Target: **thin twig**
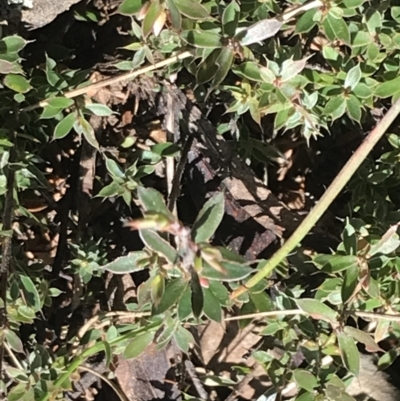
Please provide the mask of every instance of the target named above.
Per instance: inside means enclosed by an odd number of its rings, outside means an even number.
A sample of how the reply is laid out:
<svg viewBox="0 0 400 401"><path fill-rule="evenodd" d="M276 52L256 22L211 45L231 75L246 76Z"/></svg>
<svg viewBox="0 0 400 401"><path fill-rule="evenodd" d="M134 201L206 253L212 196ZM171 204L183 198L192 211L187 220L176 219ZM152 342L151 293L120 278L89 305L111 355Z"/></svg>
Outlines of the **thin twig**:
<svg viewBox="0 0 400 401"><path fill-rule="evenodd" d="M376 126L370 133L341 170L316 205L286 242L282 246L259 270L255 275L248 280L245 284L234 291L231 296L232 300L236 298L258 283L272 272L279 263L298 245L314 226L343 189L379 140L384 134L399 114L400 110L400 98L392 106Z"/></svg>
<svg viewBox="0 0 400 401"><path fill-rule="evenodd" d="M90 91L96 91L106 86L112 85L118 83L122 81L126 81L131 80L138 76L155 70L175 63L186 58L191 57L194 53L193 49L190 51L186 51L162 61L139 69L97 82L80 88L75 89L64 94L65 98L74 98L86 94ZM48 100L44 100L36 104L23 108L22 111L29 111L34 110L38 108L48 106Z"/></svg>
<svg viewBox="0 0 400 401"><path fill-rule="evenodd" d="M196 370L193 364L190 360L185 360L185 367L188 373L197 392L199 396L202 400L208 400L209 396L204 387L201 381L198 377L196 371Z"/></svg>
<svg viewBox="0 0 400 401"><path fill-rule="evenodd" d="M90 367L85 365L78 366L78 370L80 370L88 372L99 378L107 384L108 384L116 394L120 400L121 401L130 401L123 391L110 380L103 374Z"/></svg>

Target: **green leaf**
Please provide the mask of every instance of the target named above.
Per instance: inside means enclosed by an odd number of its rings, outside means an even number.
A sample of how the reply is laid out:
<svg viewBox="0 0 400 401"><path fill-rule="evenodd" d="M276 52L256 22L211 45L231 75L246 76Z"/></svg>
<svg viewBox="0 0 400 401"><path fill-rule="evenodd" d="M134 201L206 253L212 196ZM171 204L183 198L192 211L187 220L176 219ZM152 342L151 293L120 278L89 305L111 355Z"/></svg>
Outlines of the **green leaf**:
<svg viewBox="0 0 400 401"><path fill-rule="evenodd" d="M113 159L106 157L106 166L107 170L113 178L120 179L124 179L126 178L125 174L121 169L120 167Z"/></svg>
<svg viewBox="0 0 400 401"><path fill-rule="evenodd" d="M14 91L20 93L25 93L29 92L32 88L32 87L27 79L21 75L11 74L7 74L3 81L3 82L5 86Z"/></svg>
<svg viewBox="0 0 400 401"><path fill-rule="evenodd" d="M318 386L318 382L315 376L311 373L305 370L301 369L297 369L293 371L293 378L300 388L301 388L310 392L313 392L314 388Z"/></svg>
<svg viewBox="0 0 400 401"><path fill-rule="evenodd" d="M156 21L163 11L163 10L159 2L156 0L157 1L152 1L143 21L142 28L143 33L143 37L146 38L151 32Z"/></svg>
<svg viewBox="0 0 400 401"><path fill-rule="evenodd" d="M191 19L198 20L202 20L206 19L210 17L209 13L205 7L198 2L191 0L173 0L176 6L180 13L187 17Z"/></svg>
<svg viewBox="0 0 400 401"><path fill-rule="evenodd" d="M177 278L168 283L165 289L165 291L159 305L154 307L154 314L159 314L163 313L171 308L178 302L185 292L187 287L188 287L188 283L181 279L182 278Z"/></svg>
<svg viewBox="0 0 400 401"><path fill-rule="evenodd" d="M354 95L350 95L346 100L346 106L349 117L353 120L360 123L362 112L361 110L362 106L359 100Z"/></svg>
<svg viewBox="0 0 400 401"><path fill-rule="evenodd" d="M378 242L372 245L368 253L371 256L378 254L382 254L387 255L397 250L400 245L399 235L397 234L398 224L396 224L389 228L387 231Z"/></svg>
<svg viewBox="0 0 400 401"><path fill-rule="evenodd" d="M15 35L11 36L8 36L3 38L0 42L0 53L17 53L21 51L29 42L25 40L22 37Z"/></svg>
<svg viewBox="0 0 400 401"><path fill-rule="evenodd" d="M74 104L74 101L71 99L63 97L56 97L54 98L48 99L47 102L49 106L57 109L61 109L61 110L66 108L69 107Z"/></svg>
<svg viewBox="0 0 400 401"><path fill-rule="evenodd" d="M57 116L61 113L62 109L54 108L50 106L45 106L42 113L40 117L40 119L51 119Z"/></svg>
<svg viewBox="0 0 400 401"><path fill-rule="evenodd" d="M9 329L5 329L5 337L8 344L13 350L19 353L23 353L24 351L23 343L16 333Z"/></svg>
<svg viewBox="0 0 400 401"><path fill-rule="evenodd" d="M353 48L367 46L373 39L373 38L370 33L369 33L365 31L358 31L356 32L352 32L352 38L351 42Z"/></svg>
<svg viewBox="0 0 400 401"><path fill-rule="evenodd" d="M221 84L231 69L232 64L234 57L234 51L228 47L223 48L216 61L216 63L219 67L216 72L213 78L212 84L213 88L214 88Z"/></svg>
<svg viewBox="0 0 400 401"><path fill-rule="evenodd" d="M145 2L146 1L140 0L124 0L119 6L117 12L123 15L133 15L138 13L142 8Z"/></svg>
<svg viewBox="0 0 400 401"><path fill-rule="evenodd" d="M229 282L238 281L247 277L255 270L250 267L242 264L237 264L224 261L220 263L225 270L225 272L218 271L211 266L207 263L203 261L203 269L201 272L201 276L210 280L217 280L225 282Z"/></svg>
<svg viewBox="0 0 400 401"><path fill-rule="evenodd" d="M191 315L192 311L191 294L192 294L191 290L188 286L186 290L184 293L179 302L178 309L178 316L180 321L182 321L186 319Z"/></svg>
<svg viewBox="0 0 400 401"><path fill-rule="evenodd" d="M117 12L123 15L133 15L139 12L142 7L142 0L124 0L119 6Z"/></svg>
<svg viewBox="0 0 400 401"><path fill-rule="evenodd" d="M203 310L204 304L204 293L197 272L192 268L190 286L191 290L191 304L194 317L197 319L200 317Z"/></svg>
<svg viewBox="0 0 400 401"><path fill-rule="evenodd" d="M398 77L392 80L384 81L385 82L379 84L377 88L375 89L374 93L377 97L381 98L385 98L389 97L393 95L397 92L400 85L400 77Z"/></svg>
<svg viewBox="0 0 400 401"><path fill-rule="evenodd" d="M358 64L349 70L346 76L344 87L347 89L353 90L359 82L361 78L362 74L361 69L359 64Z"/></svg>
<svg viewBox="0 0 400 401"><path fill-rule="evenodd" d="M362 99L366 99L372 96L372 92L371 88L364 83L359 83L353 90L353 92L357 97Z"/></svg>
<svg viewBox="0 0 400 401"><path fill-rule="evenodd" d="M357 286L359 278L359 267L357 266L352 266L346 271L341 291L342 302L345 303L352 297Z"/></svg>
<svg viewBox="0 0 400 401"><path fill-rule="evenodd" d="M142 240L146 246L154 251L159 254L163 256L172 264L176 263L178 259L178 254L176 250L164 239L157 233L152 230L139 230L139 234Z"/></svg>
<svg viewBox="0 0 400 401"><path fill-rule="evenodd" d="M56 126L54 132L54 137L55 139L59 139L63 138L70 133L77 119L75 112L73 112L64 117Z"/></svg>
<svg viewBox="0 0 400 401"><path fill-rule="evenodd" d="M371 335L367 332L358 329L350 326L345 326L344 329L344 333L352 337L357 341L360 342L365 345L367 353L368 352L383 352L383 351L379 346L373 339Z"/></svg>
<svg viewBox="0 0 400 401"><path fill-rule="evenodd" d="M301 299L297 299L296 302L299 308L310 315L313 319L324 320L328 322L335 322L337 319L337 313L332 309L323 303L315 299L308 299L305 298Z"/></svg>
<svg viewBox="0 0 400 401"><path fill-rule="evenodd" d="M198 215L193 225L192 232L192 236L193 240L197 243L204 242L208 241L213 235L220 224L222 220L224 213L224 195L222 192L213 196L206 202L201 210Z"/></svg>
<svg viewBox="0 0 400 401"><path fill-rule="evenodd" d="M306 12L302 15L300 17L297 21L295 31L297 34L310 32L312 29L317 23L314 19L314 17L316 14L318 10L316 9L311 9Z"/></svg>
<svg viewBox="0 0 400 401"><path fill-rule="evenodd" d="M89 144L93 147L97 149L99 149L99 144L96 138L94 129L88 121L82 117L79 117L77 122L77 126L76 128L78 132L78 133L82 133Z"/></svg>
<svg viewBox="0 0 400 401"><path fill-rule="evenodd" d="M125 359L131 359L136 358L142 354L151 343L153 340L155 335L154 331L148 331L141 334L138 334L127 346L123 354Z"/></svg>
<svg viewBox="0 0 400 401"><path fill-rule="evenodd" d="M205 60L200 63L196 72L196 81L198 85L203 84L213 79L218 69L218 64L217 66L216 61L221 53L221 49L214 49L211 53Z"/></svg>
<svg viewBox="0 0 400 401"><path fill-rule="evenodd" d="M233 38L237 41L239 41L242 46L248 46L255 43L260 42L268 38L275 36L282 26L282 22L274 18L268 19L261 20L257 22L249 27L241 31Z"/></svg>
<svg viewBox="0 0 400 401"><path fill-rule="evenodd" d="M226 6L222 15L223 33L229 37L233 37L236 31L239 19L240 13L240 8L236 1L237 0L233 0Z"/></svg>
<svg viewBox="0 0 400 401"><path fill-rule="evenodd" d="M200 48L222 48L223 46L220 35L216 33L198 30L188 30L181 33L181 37L184 41L193 46Z"/></svg>
<svg viewBox="0 0 400 401"><path fill-rule="evenodd" d="M107 106L102 104L96 103L92 103L90 104L86 104L85 107L87 109L93 113L94 115L103 117L112 115L113 113L113 111Z"/></svg>
<svg viewBox="0 0 400 401"><path fill-rule="evenodd" d="M360 368L360 359L359 352L353 338L349 336L344 333L338 333L338 340L339 348L342 360L344 365L350 372L356 376L358 376Z"/></svg>
<svg viewBox="0 0 400 401"><path fill-rule="evenodd" d="M28 304L33 307L34 311L37 312L41 309L41 303L39 294L37 289L32 280L28 276L24 275L20 275L19 277L21 281L23 287L25 298Z"/></svg>
<svg viewBox="0 0 400 401"><path fill-rule="evenodd" d="M350 35L348 27L346 23L343 19L344 18L337 18L331 13L329 13L326 18L326 20L336 38L346 44L350 44Z"/></svg>
<svg viewBox="0 0 400 401"><path fill-rule="evenodd" d="M260 68L261 66L254 62L250 61L242 63L239 65L233 65L233 71L239 76L243 78L243 77L253 81L259 82L263 82L263 78L262 80L260 73Z"/></svg>
<svg viewBox="0 0 400 401"><path fill-rule="evenodd" d="M163 214L167 216L173 220L175 219L171 212L170 212L165 204L163 197L160 192L152 188L146 188L140 186L137 191L138 197L141 204L145 211L154 212Z"/></svg>
<svg viewBox="0 0 400 401"><path fill-rule="evenodd" d="M334 120L341 117L344 113L346 109L346 104L345 99L341 96L337 96L330 98L330 99L325 106L324 110L324 114L330 115L332 119L333 120Z"/></svg>
<svg viewBox="0 0 400 401"><path fill-rule="evenodd" d="M142 251L137 251L131 252L128 255L119 257L113 261L102 266L101 268L114 274L124 274L131 273L139 271L144 270L144 266L137 263L140 261L148 257L147 253Z"/></svg>
<svg viewBox="0 0 400 401"><path fill-rule="evenodd" d="M123 191L122 187L121 189L121 184L115 181L113 181L108 185L102 188L98 194L97 193L96 197L102 197L106 198L111 197L118 195L121 195L121 190Z"/></svg>
<svg viewBox="0 0 400 401"><path fill-rule="evenodd" d="M150 284L151 290L151 297L153 302L156 306L159 305L161 299L164 293L165 289L165 281L164 277L160 274L157 274L151 281L151 286Z"/></svg>
<svg viewBox="0 0 400 401"><path fill-rule="evenodd" d="M204 294L204 314L210 319L215 321L219 323L222 321L222 313L221 306L218 299L215 296L208 288L204 288L203 290Z"/></svg>
<svg viewBox="0 0 400 401"><path fill-rule="evenodd" d="M346 270L354 266L358 266L358 259L356 255L342 255L336 254L334 255L318 255L313 258L313 262L318 266L320 266L321 270L328 273L335 273Z"/></svg>
<svg viewBox="0 0 400 401"><path fill-rule="evenodd" d="M181 30L182 20L181 14L175 4L174 0L167 0L168 8L170 15L171 21L174 28L179 31Z"/></svg>
<svg viewBox="0 0 400 401"><path fill-rule="evenodd" d="M300 60L293 61L292 59L289 59L283 62L281 70L281 80L285 82L286 82L298 75L301 71L302 72L306 65L307 60L308 62L308 57L307 57Z"/></svg>
<svg viewBox="0 0 400 401"><path fill-rule="evenodd" d="M175 341L177 345L184 353L188 353L189 349L190 349L190 345L194 343L194 339L191 333L186 329L180 326L179 325L173 336Z"/></svg>

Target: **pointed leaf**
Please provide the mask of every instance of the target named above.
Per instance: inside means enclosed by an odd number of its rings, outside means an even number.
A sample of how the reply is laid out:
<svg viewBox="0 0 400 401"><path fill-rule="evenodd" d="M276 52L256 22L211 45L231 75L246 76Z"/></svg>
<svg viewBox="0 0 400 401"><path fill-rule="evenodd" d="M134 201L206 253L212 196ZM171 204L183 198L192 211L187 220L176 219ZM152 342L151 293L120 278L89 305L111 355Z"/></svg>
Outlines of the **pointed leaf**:
<svg viewBox="0 0 400 401"><path fill-rule="evenodd" d="M206 8L197 1L189 0L173 0L174 4L183 15L191 19L197 20L201 20L206 19L210 17L209 13Z"/></svg>
<svg viewBox="0 0 400 401"><path fill-rule="evenodd" d="M362 74L361 69L359 64L358 64L348 71L345 81L344 86L347 90L348 87L351 90L353 90L359 82L361 78Z"/></svg>
<svg viewBox="0 0 400 401"><path fill-rule="evenodd" d="M211 291L210 289L206 288L203 289L204 295L204 314L210 319L215 321L219 323L222 321L222 313L221 306L219 301Z"/></svg>
<svg viewBox="0 0 400 401"><path fill-rule="evenodd" d="M178 302L185 292L187 287L188 287L188 283L181 279L182 278L177 278L168 283L166 287L162 298L158 306L155 306L154 310L154 314L159 314L163 313L171 308Z"/></svg>
<svg viewBox="0 0 400 401"><path fill-rule="evenodd" d="M321 302L315 299L308 299L304 298L296 300L296 302L299 308L310 315L312 318L324 320L328 322L335 322L337 319L337 313L332 309L328 306Z"/></svg>
<svg viewBox="0 0 400 401"><path fill-rule="evenodd" d="M224 213L224 194L221 192L211 197L204 205L197 217L192 229L192 238L196 243L209 241L208 240L212 237L219 225L222 220Z"/></svg>
<svg viewBox="0 0 400 401"><path fill-rule="evenodd" d="M161 14L163 10L159 2L157 1L152 1L149 8L144 18L142 27L143 33L143 37L146 38L151 32L155 23Z"/></svg>
<svg viewBox="0 0 400 401"><path fill-rule="evenodd" d="M240 13L240 8L236 1L237 0L232 0L225 8L222 15L222 20L223 30L224 34L232 38L235 34L239 19Z"/></svg>
<svg viewBox="0 0 400 401"><path fill-rule="evenodd" d="M255 270L250 267L242 264L237 264L224 261L220 263L224 270L224 272L219 271L214 268L204 261L203 268L201 272L201 277L211 280L217 280L225 282L232 282L241 280L249 276Z"/></svg>
<svg viewBox="0 0 400 401"><path fill-rule="evenodd" d="M29 277L25 275L20 275L19 277L23 286L23 287L25 298L29 305L33 307L36 313L37 312L41 309L41 303L39 294L37 289L30 277Z"/></svg>
<svg viewBox="0 0 400 401"><path fill-rule="evenodd" d="M9 74L4 78L3 82L5 86L14 91L20 93L25 93L29 92L32 88L31 84L29 82L26 78L21 75L13 74Z"/></svg>
<svg viewBox="0 0 400 401"><path fill-rule="evenodd" d="M311 373L305 370L301 369L297 369L293 371L293 377L295 381L298 385L301 388L307 391L311 392L318 386L318 382L315 376Z"/></svg>
<svg viewBox="0 0 400 401"><path fill-rule="evenodd" d="M353 374L356 376L358 376L360 369L360 357L359 352L353 338L349 336L344 333L339 333L338 336L339 349L344 366Z"/></svg>
<svg viewBox="0 0 400 401"><path fill-rule="evenodd" d="M113 113L113 111L107 106L102 104L96 103L90 103L92 104L87 104L86 103L85 108L91 111L94 115L103 117L112 115Z"/></svg>
<svg viewBox="0 0 400 401"><path fill-rule="evenodd" d="M156 190L152 188L146 188L139 186L137 191L138 197L142 206L145 211L154 212L163 214L167 216L173 220L176 220L172 214L168 209L161 193Z"/></svg>
<svg viewBox="0 0 400 401"><path fill-rule="evenodd" d="M191 287L191 302L193 314L196 319L200 317L203 310L204 304L204 296L203 289L200 283L199 277L197 273L194 269L192 269L191 276L190 289Z"/></svg>
<svg viewBox="0 0 400 401"><path fill-rule="evenodd" d="M64 117L56 126L54 132L54 138L57 139L61 139L68 135L72 129L77 118L76 114L73 112Z"/></svg>
<svg viewBox="0 0 400 401"><path fill-rule="evenodd" d="M360 342L365 345L367 353L368 352L383 352L383 351L379 346L373 339L370 334L366 332L350 326L345 326L344 329L344 333L352 337L359 342Z"/></svg>
<svg viewBox="0 0 400 401"><path fill-rule="evenodd" d="M146 246L154 251L159 254L163 256L172 264L176 263L178 259L178 254L176 250L163 238L159 234L152 230L139 230L139 234L142 240Z"/></svg>
<svg viewBox="0 0 400 401"><path fill-rule="evenodd" d="M131 273L139 271L144 270L143 265L138 265L138 262L148 257L147 253L142 251L136 251L134 252L130 252L128 255L119 257L113 261L101 267L104 268L103 269L115 274L124 274Z"/></svg>
<svg viewBox="0 0 400 401"><path fill-rule="evenodd" d="M125 359L131 359L135 358L139 356L143 353L153 340L154 336L154 331L148 331L141 334L138 334L127 346L123 354Z"/></svg>
<svg viewBox="0 0 400 401"><path fill-rule="evenodd" d="M119 6L117 12L123 15L133 15L139 12L142 7L142 0L124 0Z"/></svg>
<svg viewBox="0 0 400 401"><path fill-rule="evenodd" d="M188 30L181 33L181 37L184 41L193 46L200 48L222 48L223 46L220 35L216 33L203 31L199 30Z"/></svg>
<svg viewBox="0 0 400 401"><path fill-rule="evenodd" d="M51 107L59 109L64 109L74 104L74 101L71 99L63 97L57 97L47 100L48 105Z"/></svg>
<svg viewBox="0 0 400 401"><path fill-rule="evenodd" d="M191 343L192 344L194 344L194 339L192 334L186 329L180 326L178 326L178 327L174 334L174 338L177 345L182 351L186 353L189 351Z"/></svg>

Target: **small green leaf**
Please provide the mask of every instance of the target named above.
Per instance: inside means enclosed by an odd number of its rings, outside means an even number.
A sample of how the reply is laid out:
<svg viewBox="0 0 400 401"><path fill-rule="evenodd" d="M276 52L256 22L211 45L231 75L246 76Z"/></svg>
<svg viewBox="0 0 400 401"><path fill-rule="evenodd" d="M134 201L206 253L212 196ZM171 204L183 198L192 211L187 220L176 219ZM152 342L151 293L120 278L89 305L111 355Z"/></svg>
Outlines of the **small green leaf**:
<svg viewBox="0 0 400 401"><path fill-rule="evenodd" d="M392 80L384 81L385 82L379 84L377 88L375 89L374 93L377 97L381 98L385 98L389 97L393 95L397 92L400 85L400 77L398 77Z"/></svg>
<svg viewBox="0 0 400 401"><path fill-rule="evenodd" d="M330 115L333 120L334 120L341 117L344 113L346 109L346 104L345 99L341 96L336 96L331 98L330 98L326 105L325 106L324 110L324 114Z"/></svg>
<svg viewBox="0 0 400 401"><path fill-rule="evenodd" d="M317 12L317 9L311 9L306 12L302 15L300 17L297 21L295 31L297 34L310 32L312 29L317 23L318 22L313 19Z"/></svg>
<svg viewBox="0 0 400 401"><path fill-rule="evenodd" d="M16 334L16 333L9 329L5 329L5 337L8 344L13 350L19 353L23 353L24 350L22 341L21 340Z"/></svg>
<svg viewBox="0 0 400 401"><path fill-rule="evenodd" d="M157 274L151 281L151 286L150 284L151 290L151 297L154 305L159 305L161 299L164 293L165 289L165 281L164 277L160 274Z"/></svg>
<svg viewBox="0 0 400 401"><path fill-rule="evenodd" d="M113 159L106 157L106 166L107 170L113 178L120 179L126 179L125 174L120 167Z"/></svg>
<svg viewBox="0 0 400 401"><path fill-rule="evenodd" d="M360 342L365 345L367 353L368 352L381 352L383 351L379 346L373 339L371 335L367 332L358 329L350 326L345 326L344 329L344 333L352 337L359 342Z"/></svg>
<svg viewBox="0 0 400 401"><path fill-rule="evenodd" d="M305 67L308 60L308 57L307 57L300 60L293 61L292 59L289 59L283 62L281 70L281 79L284 83L295 77L301 72L302 72Z"/></svg>
<svg viewBox="0 0 400 401"><path fill-rule="evenodd" d="M62 109L54 108L50 106L45 106L42 113L40 117L40 119L51 119L57 116L61 113Z"/></svg>
<svg viewBox="0 0 400 401"><path fill-rule="evenodd" d="M11 74L9 74L5 77L3 82L5 86L14 91L20 93L25 93L29 92L32 88L32 87L27 79L21 75Z"/></svg>
<svg viewBox="0 0 400 401"><path fill-rule="evenodd" d="M205 60L200 63L196 72L196 81L198 85L203 84L213 79L218 69L218 64L217 66L216 61L221 53L221 49L214 49L211 53Z"/></svg>
<svg viewBox="0 0 400 401"><path fill-rule="evenodd" d="M141 334L138 334L127 346L123 354L125 359L131 359L136 358L142 354L151 343L153 340L155 335L154 331L148 331Z"/></svg>
<svg viewBox="0 0 400 401"><path fill-rule="evenodd" d="M371 256L378 254L382 254L387 255L397 250L400 245L399 235L397 234L398 224L396 224L389 228L387 231L378 242L372 245L368 253Z"/></svg>
<svg viewBox="0 0 400 401"><path fill-rule="evenodd" d="M48 99L47 102L49 106L58 109L64 109L71 106L75 102L71 99L70 99L63 97L56 97L54 98Z"/></svg>
<svg viewBox="0 0 400 401"><path fill-rule="evenodd" d="M162 7L158 1L152 1L143 21L142 27L143 33L143 37L146 38L151 32L156 21L163 11Z"/></svg>
<svg viewBox="0 0 400 401"><path fill-rule="evenodd" d="M124 0L119 6L117 12L123 15L133 15L139 12L143 5L141 0Z"/></svg>
<svg viewBox="0 0 400 401"><path fill-rule="evenodd" d="M190 289L191 287L191 302L193 314L196 319L200 317L203 310L204 304L204 294L203 289L200 283L199 277L197 273L194 269L192 269L191 274Z"/></svg>
<svg viewBox="0 0 400 401"><path fill-rule="evenodd" d="M97 149L99 149L99 144L96 138L95 133L95 132L92 126L87 120L82 117L78 118L77 126L76 128L78 132L83 134L88 143L93 147Z"/></svg>
<svg viewBox="0 0 400 401"><path fill-rule="evenodd" d="M172 24L175 29L179 31L181 30L182 22L182 18L180 13L178 9L175 4L174 0L167 0L168 8L170 15Z"/></svg>
<svg viewBox="0 0 400 401"><path fill-rule="evenodd" d="M175 219L171 212L170 212L165 204L163 197L160 192L152 188L147 188L140 186L137 191L138 197L141 204L145 211L154 212L163 214L167 216L173 220Z"/></svg>
<svg viewBox="0 0 400 401"><path fill-rule="evenodd" d="M123 188L121 188L121 184L115 181L114 181L107 185L101 189L99 193L95 196L98 197L102 197L107 198L112 197L117 195L121 195L121 189L123 192Z"/></svg>
<svg viewBox="0 0 400 401"><path fill-rule="evenodd" d="M24 275L20 275L19 277L21 281L23 288L25 296L25 298L28 304L33 307L35 312L38 312L41 308L41 303L39 294L37 289L32 280L28 276Z"/></svg>
<svg viewBox="0 0 400 401"><path fill-rule="evenodd" d="M139 230L140 237L146 246L154 251L159 254L163 256L172 264L176 263L178 259L178 254L176 250L164 239L157 233L152 230Z"/></svg>
<svg viewBox="0 0 400 401"><path fill-rule="evenodd" d="M179 325L173 336L176 343L179 348L185 353L189 352L190 346L190 345L194 343L194 339L191 333L186 329L180 326Z"/></svg>
<svg viewBox="0 0 400 401"><path fill-rule="evenodd" d="M358 31L352 33L352 38L351 42L353 48L367 46L373 39L373 38L370 33L369 33L365 31Z"/></svg>
<svg viewBox="0 0 400 401"><path fill-rule="evenodd" d="M148 257L147 253L142 251L137 251L131 252L128 255L119 257L113 261L102 266L101 268L114 274L124 274L131 273L139 271L144 270L144 266L137 263L140 261Z"/></svg>
<svg viewBox="0 0 400 401"><path fill-rule="evenodd" d="M313 258L313 262L318 266L320 266L322 271L329 273L335 273L349 269L351 267L358 265L358 259L356 255L342 255L336 254L334 255L318 255Z"/></svg>
<svg viewBox="0 0 400 401"><path fill-rule="evenodd" d="M102 104L96 103L92 103L90 104L86 104L85 107L87 109L93 113L94 115L103 117L112 115L113 113L113 111L107 106Z"/></svg>
<svg viewBox="0 0 400 401"><path fill-rule="evenodd" d="M185 292L187 287L188 287L188 283L181 279L182 278L177 278L168 283L166 287L162 298L158 306L153 305L154 309L154 314L159 314L163 313L173 307L181 298Z"/></svg>
<svg viewBox="0 0 400 401"><path fill-rule="evenodd" d="M54 138L56 139L60 139L66 137L72 129L76 121L77 117L75 113L73 112L64 117L56 126L54 132Z"/></svg>
<svg viewBox="0 0 400 401"><path fill-rule="evenodd" d="M337 18L331 13L329 13L326 18L326 20L330 27L335 37L336 38L346 44L350 44L350 35L348 27L346 23L343 19L344 18Z"/></svg>
<svg viewBox="0 0 400 401"><path fill-rule="evenodd" d="M214 75L212 83L212 87L215 88L220 85L227 75L231 68L234 57L234 51L228 47L224 47L220 53L216 61L217 66L219 67Z"/></svg>
<svg viewBox="0 0 400 401"><path fill-rule="evenodd" d="M221 48L223 47L220 35L216 33L198 30L188 30L181 33L181 37L184 41L193 46L200 48L211 48L209 49L217 48Z"/></svg>
<svg viewBox="0 0 400 401"><path fill-rule="evenodd" d="M219 323L222 321L222 313L221 306L218 299L215 296L208 288L204 288L203 290L204 294L204 314L210 319L215 321Z"/></svg>
<svg viewBox="0 0 400 401"><path fill-rule="evenodd" d="M359 82L361 78L362 74L361 69L359 64L358 64L349 70L346 76L344 87L347 89L353 90Z"/></svg>
<svg viewBox="0 0 400 401"><path fill-rule="evenodd" d="M242 63L239 66L233 65L233 70L238 76L243 77L253 81L259 82L263 82L263 78L262 80L260 73L260 68L261 66L254 62L250 61Z"/></svg>
<svg viewBox="0 0 400 401"><path fill-rule="evenodd" d="M224 213L224 195L222 192L213 196L206 202L201 210L198 215L193 225L192 232L192 236L193 240L197 243L204 242L208 241L213 235L220 224L222 220Z"/></svg>
<svg viewBox="0 0 400 401"><path fill-rule="evenodd" d="M337 313L332 309L323 303L315 299L308 299L305 298L301 299L297 299L296 302L299 308L310 315L312 318L317 319L324 320L328 322L335 322L337 319Z"/></svg>
<svg viewBox="0 0 400 401"><path fill-rule="evenodd" d="M357 97L362 99L366 99L372 96L372 92L371 88L364 83L359 83L353 90L353 92Z"/></svg>
<svg viewBox="0 0 400 401"><path fill-rule="evenodd" d="M0 42L0 53L17 53L21 51L29 42L25 40L22 37L15 35L11 36L8 36L3 38Z"/></svg>
<svg viewBox="0 0 400 401"><path fill-rule="evenodd" d="M360 358L358 349L353 338L349 336L344 333L339 333L338 336L339 349L344 366L353 374L356 376L358 376L360 368Z"/></svg>
<svg viewBox="0 0 400 401"><path fill-rule="evenodd" d="M182 321L186 319L190 316L192 312L191 293L192 293L190 288L188 286L185 292L181 298L179 302L178 309L178 316L180 321Z"/></svg>
<svg viewBox="0 0 400 401"><path fill-rule="evenodd" d="M240 8L236 1L237 0L232 0L225 8L223 12L222 17L223 33L229 37L233 37L235 34L239 19L240 13Z"/></svg>
<svg viewBox="0 0 400 401"><path fill-rule="evenodd" d="M353 266L351 267L346 272L346 273L344 277L342 288L342 299L343 303L346 303L352 296L357 287L359 275L360 270L358 266Z"/></svg>
<svg viewBox="0 0 400 401"><path fill-rule="evenodd" d="M261 20L255 23L249 27L241 31L233 38L237 41L239 41L242 46L248 46L255 43L264 41L266 39L275 36L282 26L282 22L274 18Z"/></svg>
<svg viewBox="0 0 400 401"><path fill-rule="evenodd" d="M247 277L255 270L250 267L245 265L228 262L222 262L220 264L225 270L225 272L218 271L211 266L207 263L203 261L203 268L201 272L201 276L210 280L217 280L225 282L231 282L238 281Z"/></svg>
<svg viewBox="0 0 400 401"><path fill-rule="evenodd" d="M360 122L362 113L361 109L362 107L361 102L354 95L350 95L346 100L346 106L349 117L353 120L357 122Z"/></svg>
<svg viewBox="0 0 400 401"><path fill-rule="evenodd" d="M206 8L197 1L189 0L173 0L176 6L180 13L187 17L191 19L198 20L202 20L206 19L210 17L208 12Z"/></svg>
<svg viewBox="0 0 400 401"><path fill-rule="evenodd" d="M295 381L298 385L301 388L307 391L311 392L318 386L318 382L315 376L311 373L305 370L301 369L297 369L293 371L293 377Z"/></svg>

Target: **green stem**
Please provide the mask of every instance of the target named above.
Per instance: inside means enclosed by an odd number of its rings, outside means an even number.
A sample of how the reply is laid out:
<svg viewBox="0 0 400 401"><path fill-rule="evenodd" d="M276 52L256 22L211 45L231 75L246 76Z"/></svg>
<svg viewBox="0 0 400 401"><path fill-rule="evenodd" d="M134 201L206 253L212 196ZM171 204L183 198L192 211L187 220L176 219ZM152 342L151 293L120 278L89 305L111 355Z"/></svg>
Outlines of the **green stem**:
<svg viewBox="0 0 400 401"><path fill-rule="evenodd" d="M269 275L278 264L297 246L314 226L342 190L373 148L389 127L398 115L400 111L400 98L392 106L382 119L370 133L344 166L313 209L302 222L292 235L283 245L260 269L255 275L248 280L244 286L240 287L232 293L231 297L236 298L258 283L264 278Z"/></svg>

